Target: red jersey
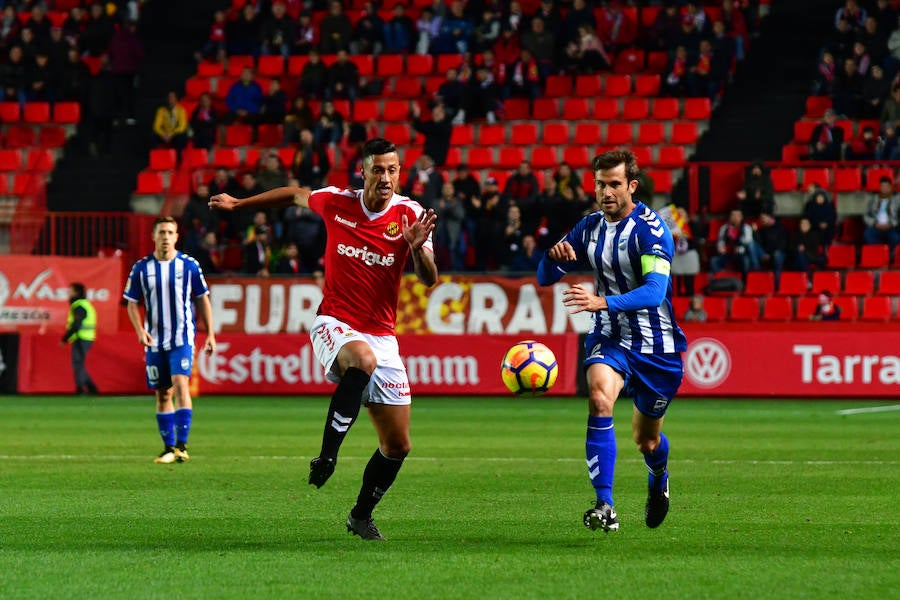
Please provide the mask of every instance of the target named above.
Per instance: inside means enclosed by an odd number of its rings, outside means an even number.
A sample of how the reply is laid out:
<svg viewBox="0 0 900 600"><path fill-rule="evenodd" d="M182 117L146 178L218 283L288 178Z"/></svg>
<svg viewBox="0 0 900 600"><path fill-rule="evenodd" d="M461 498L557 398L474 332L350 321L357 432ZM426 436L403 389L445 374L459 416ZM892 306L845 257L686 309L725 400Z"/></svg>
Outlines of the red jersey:
<svg viewBox="0 0 900 600"><path fill-rule="evenodd" d="M325 281L322 300L317 314L332 316L346 323L360 332L375 335L394 335L400 281L411 250L402 233L402 216L406 215L409 224L418 219L424 209L420 204L406 197L394 194L385 210L374 214L366 208L362 199L362 190L342 190L336 187L328 187L314 191L309 198L309 207L322 217L325 223L327 238L324 257ZM430 235L423 247L433 252L432 240Z"/></svg>

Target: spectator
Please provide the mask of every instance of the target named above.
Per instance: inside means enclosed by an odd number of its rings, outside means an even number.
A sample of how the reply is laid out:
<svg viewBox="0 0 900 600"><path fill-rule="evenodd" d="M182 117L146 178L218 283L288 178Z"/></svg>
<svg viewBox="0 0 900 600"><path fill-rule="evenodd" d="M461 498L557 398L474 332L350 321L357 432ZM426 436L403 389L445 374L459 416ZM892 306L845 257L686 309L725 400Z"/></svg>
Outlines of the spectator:
<svg viewBox="0 0 900 600"><path fill-rule="evenodd" d="M235 211L222 213L222 217L226 222L225 230L229 239L239 240L243 243L252 238L255 225L253 221L257 217L248 211ZM236 197L243 198L258 194L264 191L257 181L255 171L247 169L240 176L236 193ZM267 225L267 219L262 223Z"/></svg>
<svg viewBox="0 0 900 600"><path fill-rule="evenodd" d="M282 124L286 116L287 97L285 93L282 89L278 78L272 78L270 82L269 92L264 95L259 113L258 122L270 124Z"/></svg>
<svg viewBox="0 0 900 600"><path fill-rule="evenodd" d="M695 277L700 271L700 255L692 245L692 236L687 211L672 204L670 204L656 211L666 223L672 234L675 247L675 252L672 258L671 268L673 279L674 293L680 295L693 296L695 286Z"/></svg>
<svg viewBox="0 0 900 600"><path fill-rule="evenodd" d="M351 42L351 48L354 54L376 55L381 53L384 45L384 22L379 15L373 2L365 2L359 19L356 24Z"/></svg>
<svg viewBox="0 0 900 600"><path fill-rule="evenodd" d="M563 21L563 36L566 41L576 41L580 38L579 27L583 24L587 24L592 32L596 29L596 23L593 11L585 0L573 0L572 4Z"/></svg>
<svg viewBox="0 0 900 600"><path fill-rule="evenodd" d="M195 56L196 60L206 60L220 62L224 62L227 57L227 20L225 11L217 9L214 13L214 17L207 40L201 50Z"/></svg>
<svg viewBox="0 0 900 600"><path fill-rule="evenodd" d="M513 253L509 265L509 270L513 272L530 273L536 272L539 263L544 254L538 247L534 235L529 234L525 234L518 249Z"/></svg>
<svg viewBox="0 0 900 600"><path fill-rule="evenodd" d="M284 137L282 145L298 143L300 139L300 131L306 129L311 131L315 123L315 117L306 100L303 96L296 96L292 102L290 111L286 115L284 121Z"/></svg>
<svg viewBox="0 0 900 600"><path fill-rule="evenodd" d="M498 251L501 245L497 243L503 237L506 213L504 204L501 199L501 194L495 178L489 176L485 181L481 196L472 198L471 207L467 207L467 214L471 215L474 224L475 262L475 269L480 271L497 268L500 263Z"/></svg>
<svg viewBox="0 0 900 600"><path fill-rule="evenodd" d="M704 297L701 295L692 295L689 306L688 308L683 316L683 320L687 322L707 322L707 313L704 307Z"/></svg>
<svg viewBox="0 0 900 600"><path fill-rule="evenodd" d="M26 101L55 102L58 86L57 72L49 65L49 56L44 48L39 48L32 63L26 66Z"/></svg>
<svg viewBox="0 0 900 600"><path fill-rule="evenodd" d="M81 104L82 112L87 113L89 96L92 76L88 67L81 58L76 47L70 47L67 51L67 57L60 69L59 90L58 99L62 101L76 101Z"/></svg>
<svg viewBox="0 0 900 600"><path fill-rule="evenodd" d="M810 316L810 320L817 321L838 321L841 317L841 308L834 303L832 293L828 290L822 290L818 297L818 303L814 312Z"/></svg>
<svg viewBox="0 0 900 600"><path fill-rule="evenodd" d="M516 0L512 0L506 13L503 17L504 21L502 25L503 27L507 27L519 34L520 34L527 25L528 21L523 12L520 3Z"/></svg>
<svg viewBox="0 0 900 600"><path fill-rule="evenodd" d="M851 57L856 61L858 75L862 78L865 78L872 63L872 59L869 51L863 43L859 41L857 41L853 44Z"/></svg>
<svg viewBox="0 0 900 600"><path fill-rule="evenodd" d="M870 126L864 126L859 134L848 142L845 151L845 158L848 160L875 160L878 141L875 135L874 129Z"/></svg>
<svg viewBox="0 0 900 600"><path fill-rule="evenodd" d="M11 46L15 44L18 39L21 28L21 23L18 18L16 8L13 4L6 4L3 8L2 16L0 14L0 50L7 52Z"/></svg>
<svg viewBox="0 0 900 600"><path fill-rule="evenodd" d="M0 85L2 85L3 93L2 100L6 102L17 102L24 107L26 100L26 88L27 80L26 65L22 49L19 45L14 45L9 49L8 60L4 63L0 63Z"/></svg>
<svg viewBox="0 0 900 600"><path fill-rule="evenodd" d="M86 12L84 8L80 6L75 6L70 9L67 17L63 22L62 26L65 39L74 47L80 44L80 38L86 27Z"/></svg>
<svg viewBox="0 0 900 600"><path fill-rule="evenodd" d="M888 244L891 254L900 240L900 233L897 228L900 223L900 194L895 193L891 177L884 176L879 180L879 190L872 196L863 219L866 226L863 232L863 243L868 244Z"/></svg>
<svg viewBox="0 0 900 600"><path fill-rule="evenodd" d="M462 54L469 51L473 28L471 24L464 14L464 3L460 0L453 0L450 6L450 13L442 20L438 37L435 43L437 54L450 54L457 53Z"/></svg>
<svg viewBox="0 0 900 600"><path fill-rule="evenodd" d="M452 182L454 189L454 193L464 206L469 206L470 201L473 196L480 195L481 191L479 182L472 174L466 164L461 164L457 166L455 176Z"/></svg>
<svg viewBox="0 0 900 600"><path fill-rule="evenodd" d="M567 162L561 162L556 171L552 174L552 178L555 183L557 192L564 195L570 189L576 194L582 190L582 183L580 175L575 171L571 167ZM576 222L581 219L575 219L570 222Z"/></svg>
<svg viewBox="0 0 900 600"><path fill-rule="evenodd" d="M419 202L426 209L435 208L439 199L444 181L442 174L434 168L434 161L428 154L421 154L410 170L404 190L409 197Z"/></svg>
<svg viewBox="0 0 900 600"><path fill-rule="evenodd" d="M849 22L845 19L841 19L835 32L833 32L828 48L835 57L837 63L845 58L850 56L852 52L852 46L856 39L856 35Z"/></svg>
<svg viewBox="0 0 900 600"><path fill-rule="evenodd" d="M313 129L314 137L316 145L329 144L336 144L340 142L344 131L344 118L342 114L336 110L334 103L329 100L322 102L321 112Z"/></svg>
<svg viewBox="0 0 900 600"><path fill-rule="evenodd" d="M292 173L300 186L318 189L324 186L326 178L331 168L331 163L327 151L327 146L322 144L315 146L313 132L308 129L302 129L299 135L299 143L292 162Z"/></svg>
<svg viewBox="0 0 900 600"><path fill-rule="evenodd" d="M318 32L316 28L312 23L310 14L305 11L298 16L297 32L295 38L295 44L293 53L297 55L308 55L315 50Z"/></svg>
<svg viewBox="0 0 900 600"><path fill-rule="evenodd" d="M225 100L229 112L226 117L226 123L240 122L247 124L256 124L263 104L263 91L261 86L254 78L254 70L250 67L243 67L239 80L233 83L228 90Z"/></svg>
<svg viewBox="0 0 900 600"><path fill-rule="evenodd" d="M339 50L337 54L337 60L327 69L325 98L329 100L334 99L348 99L352 102L356 100L359 90L360 75L357 65L349 59L349 53L345 50Z"/></svg>
<svg viewBox="0 0 900 600"><path fill-rule="evenodd" d="M297 244L293 242L288 242L285 246L282 254L278 259L274 270L274 274L283 275L298 275L304 272L302 264L299 258L299 252Z"/></svg>
<svg viewBox="0 0 900 600"><path fill-rule="evenodd" d="M297 244L303 272L312 272L322 268L321 261L325 245L325 226L321 217L310 209L294 205L287 208L284 215L285 235L287 242Z"/></svg>
<svg viewBox="0 0 900 600"><path fill-rule="evenodd" d="M320 40L319 49L322 54L335 54L340 50L348 50L353 34L353 24L343 10L342 2L338 0L332 0L329 4L329 13L322 21L320 25Z"/></svg>
<svg viewBox="0 0 900 600"><path fill-rule="evenodd" d="M812 160L839 160L844 139L844 131L840 126L836 124L837 116L836 112L832 109L827 109L824 114L821 122L816 125L812 132L810 143L810 153L807 157Z"/></svg>
<svg viewBox="0 0 900 600"><path fill-rule="evenodd" d="M834 204L826 191L813 185L811 191L809 198L806 202L803 211L803 217L808 220L813 230L819 233L821 237L820 243L827 247L831 244L834 237L836 226L837 216Z"/></svg>
<svg viewBox="0 0 900 600"><path fill-rule="evenodd" d="M757 249L759 253L759 261L761 268L768 267L774 274L777 287L779 282L786 256L788 241L788 233L784 226L770 213L764 211L760 216L760 222L756 229Z"/></svg>
<svg viewBox="0 0 900 600"><path fill-rule="evenodd" d="M885 66L889 76L897 72L900 67L900 14L898 17L891 21L893 29L888 38L887 44L888 54L885 60Z"/></svg>
<svg viewBox="0 0 900 600"><path fill-rule="evenodd" d="M859 116L863 119L877 119L881 116L885 102L890 94L890 81L885 77L883 68L880 65L876 64L871 66L870 70L863 83L862 90L862 102Z"/></svg>
<svg viewBox="0 0 900 600"><path fill-rule="evenodd" d="M507 209L506 220L504 225L503 236L503 246L500 255L501 262L500 267L508 271L512 263L514 255L521 249L525 226L522 219L521 209L516 204L508 204Z"/></svg>
<svg viewBox="0 0 900 600"><path fill-rule="evenodd" d="M687 95L688 91L688 76L691 65L688 54L687 49L684 45L678 45L664 73L662 88L663 95L675 97L683 97Z"/></svg>
<svg viewBox="0 0 900 600"><path fill-rule="evenodd" d="M261 159L257 171L256 180L263 191L267 191L279 187L283 187L288 185L288 175L286 170L278 153L274 150L270 150Z"/></svg>
<svg viewBox="0 0 900 600"><path fill-rule="evenodd" d="M502 108L501 97L502 93L499 85L495 82L492 72L488 68L481 66L476 71L475 77L469 82L468 89L467 101L464 105L466 119L470 121L482 119L486 119L489 124L497 123L497 114Z"/></svg>
<svg viewBox="0 0 900 600"><path fill-rule="evenodd" d="M481 20L474 28L472 41L474 51L480 53L492 48L496 42L500 38L501 30L501 21L497 13L489 6L486 5L481 15Z"/></svg>
<svg viewBox="0 0 900 600"><path fill-rule="evenodd" d="M58 26L53 26L50 31L50 39L42 46L48 55L51 67L58 71L67 60L68 52L72 47L70 43L64 38L62 28Z"/></svg>
<svg viewBox="0 0 900 600"><path fill-rule="evenodd" d="M115 86L116 82L110 70L108 59L104 55L101 59L101 66L99 72L93 77L90 88L90 100L89 104L90 110L91 132L90 153L95 157L99 155L108 156L112 154L112 146L113 124L115 116Z"/></svg>
<svg viewBox="0 0 900 600"><path fill-rule="evenodd" d="M157 108L153 124L153 148L164 147L174 148L180 157L181 153L188 141L187 131L188 127L188 121L185 109L179 103L177 92L171 91L167 94L165 103Z"/></svg>
<svg viewBox="0 0 900 600"><path fill-rule="evenodd" d="M392 18L384 25L384 49L385 53L407 53L415 50L416 32L416 25L406 14L406 9L403 3L397 2L392 9Z"/></svg>
<svg viewBox="0 0 900 600"><path fill-rule="evenodd" d="M708 97L714 100L718 94L727 71L723 72L723 68L725 68L713 53L712 45L708 39L702 39L699 45L699 53L693 65L689 70L688 79L688 94L693 97Z"/></svg>
<svg viewBox="0 0 900 600"><path fill-rule="evenodd" d="M532 225L536 220L536 212L538 196L540 192L540 187L536 177L532 171L528 160L521 162L514 173L508 178L504 188L503 197L505 203L517 205L520 209L522 218L528 225L528 229L533 229Z"/></svg>
<svg viewBox="0 0 900 600"><path fill-rule="evenodd" d="M209 195L228 194L234 196L240 197L241 192L238 183L231 175L227 169L219 167L215 172L213 178L209 183ZM224 211L221 215L226 216L232 214Z"/></svg>
<svg viewBox="0 0 900 600"><path fill-rule="evenodd" d="M869 13L866 23L871 19L877 23L878 29L882 35L887 36L897 24L898 12L893 8L891 0L876 0L876 5Z"/></svg>
<svg viewBox="0 0 900 600"><path fill-rule="evenodd" d="M612 64L612 60L599 37L596 34L592 26L586 23L582 23L578 28L578 52L580 71L582 73L590 74L598 71L605 71L610 69Z"/></svg>
<svg viewBox="0 0 900 600"><path fill-rule="evenodd" d="M194 109L190 118L190 127L192 134L192 143L194 148L202 148L210 150L216 142L218 135L218 130L220 122L219 114L213 105L212 98L209 93L203 93L200 97L197 105Z"/></svg>
<svg viewBox="0 0 900 600"><path fill-rule="evenodd" d="M857 0L845 0L845 4L836 11L834 19L835 26L836 28L841 20L846 20L854 31L861 29L863 27L867 14L865 9L859 6Z"/></svg>
<svg viewBox="0 0 900 600"><path fill-rule="evenodd" d="M561 31L563 22L562 13L560 9L553 0L542 0L531 18L539 17L543 20L545 28L550 31L557 32Z"/></svg>
<svg viewBox="0 0 900 600"><path fill-rule="evenodd" d="M34 37L34 32L29 27L25 26L21 30L17 43L22 49L25 61L28 63L33 62L38 50L41 46Z"/></svg>
<svg viewBox="0 0 900 600"><path fill-rule="evenodd" d="M826 256L820 231L813 228L808 218L802 217L798 223L798 227L791 238L788 254L788 263L797 271L811 272L813 268L823 268L826 263Z"/></svg>
<svg viewBox="0 0 900 600"><path fill-rule="evenodd" d="M438 215L437 228L435 233L436 251L444 259L444 267L456 271L461 271L464 267L465 248L462 236L463 224L466 218L466 212L465 203L456 195L454 184L448 181L442 184L441 193L435 211Z"/></svg>
<svg viewBox="0 0 900 600"><path fill-rule="evenodd" d="M431 8L426 7L421 10L420 16L416 23L416 44L415 49L416 53L422 55L431 53L436 47L442 24L442 17L434 12Z"/></svg>
<svg viewBox="0 0 900 600"><path fill-rule="evenodd" d="M537 62L526 48L522 48L519 56L510 67L507 86L510 97L523 97L533 101L542 95L543 82L539 66Z"/></svg>
<svg viewBox="0 0 900 600"><path fill-rule="evenodd" d="M599 36L604 45L610 52L617 53L633 45L637 32L637 23L633 22L623 11L620 0L611 0L605 10L601 12L600 23L598 24Z"/></svg>
<svg viewBox="0 0 900 600"><path fill-rule="evenodd" d="M297 21L286 14L286 6L282 0L276 0L271 3L270 12L262 22L260 30L261 45L260 50L263 55L279 55L287 59L290 55L296 43Z"/></svg>
<svg viewBox="0 0 900 600"><path fill-rule="evenodd" d="M311 99L319 99L325 96L326 89L328 78L328 69L321 59L319 52L313 48L309 53L308 60L301 71L299 83L299 88L300 94Z"/></svg>
<svg viewBox="0 0 900 600"><path fill-rule="evenodd" d="M834 57L832 53L826 50L821 53L812 89L813 95L826 96L830 96L833 92L836 73L836 67Z"/></svg>
<svg viewBox="0 0 900 600"><path fill-rule="evenodd" d="M843 60L843 67L836 74L832 98L832 106L836 113L845 118L854 118L858 117L861 104L863 80L856 61L852 56Z"/></svg>
<svg viewBox="0 0 900 600"><path fill-rule="evenodd" d="M883 65L888 55L888 40L887 33L880 30L878 20L869 15L865 22L864 29L859 34L857 41L867 49L871 59L871 64ZM894 18L888 23L896 23L896 18Z"/></svg>
<svg viewBox="0 0 900 600"><path fill-rule="evenodd" d="M552 71L555 57L556 39L554 32L547 30L544 21L539 17L534 17L531 21L528 30L521 33L520 40L523 49L528 49L531 54L537 62L541 71L543 78Z"/></svg>
<svg viewBox="0 0 900 600"><path fill-rule="evenodd" d="M425 136L423 153L432 158L436 166L443 166L446 160L450 145L451 134L453 127L443 105L438 103L432 110L432 118L429 122L421 120L421 107L414 101L411 105L412 117L412 125L415 130Z"/></svg>
<svg viewBox="0 0 900 600"><path fill-rule="evenodd" d="M232 56L239 55L247 55L258 56L260 48L261 21L257 14L252 2L247 2L241 9L240 15L226 29L226 45L228 49L228 54Z"/></svg>
<svg viewBox="0 0 900 600"><path fill-rule="evenodd" d="M775 208L774 186L769 172L762 162L757 161L750 164L746 174L743 189L738 192L739 206L746 218L756 219L763 213L774 214Z"/></svg>
<svg viewBox="0 0 900 600"><path fill-rule="evenodd" d="M727 33L734 41L734 52L736 60L739 62L744 61L749 35L748 27L746 18L741 10L735 6L735 0L723 0L722 5L722 20Z"/></svg>
<svg viewBox="0 0 900 600"><path fill-rule="evenodd" d="M702 5L698 2L689 0L685 4L682 17L683 22L693 24L697 34L703 37L707 36L711 28L711 23Z"/></svg>
<svg viewBox="0 0 900 600"><path fill-rule="evenodd" d="M460 124L464 122L465 116L464 103L466 99L467 90L466 85L459 80L456 68L449 68L446 73L446 80L438 87L435 97L436 104L443 104L448 116L454 124Z"/></svg>
<svg viewBox="0 0 900 600"><path fill-rule="evenodd" d="M880 117L883 129L889 126L895 129L900 125L900 83L892 84L890 97L885 100Z"/></svg>
<svg viewBox="0 0 900 600"><path fill-rule="evenodd" d="M718 233L717 252L710 260L710 269L713 274L728 268L740 271L743 277L751 270L759 270L758 258L756 255L753 231L750 225L744 221L743 212L739 209L733 209L730 213L728 222L722 225Z"/></svg>
<svg viewBox="0 0 900 600"><path fill-rule="evenodd" d="M242 269L242 273L255 275L265 277L269 277L269 265L271 258L271 249L269 237L270 233L269 227L264 225L256 226L254 230L255 235L253 240L244 245Z"/></svg>
<svg viewBox="0 0 900 600"><path fill-rule="evenodd" d="M215 231L207 231L202 237L200 242L191 255L196 259L199 264L204 275L213 274L218 274L221 270L222 258L222 250L219 244Z"/></svg>
<svg viewBox="0 0 900 600"><path fill-rule="evenodd" d="M652 25L650 38L649 42L651 50L662 51L670 51L676 47L676 41L679 37L681 33L681 24L682 20L678 10L678 5L674 2L667 2L657 14Z"/></svg>
<svg viewBox="0 0 900 600"><path fill-rule="evenodd" d="M892 123L882 123L882 134L878 141L876 148L876 160L896 160L900 159L900 144L898 144L898 138L896 126Z"/></svg>
<svg viewBox="0 0 900 600"><path fill-rule="evenodd" d="M215 232L218 227L220 213L211 211L208 205L210 196L208 183L199 182L195 191L190 196L185 206L181 217L182 229L184 233L185 251L196 258L196 251L207 232Z"/></svg>
<svg viewBox="0 0 900 600"><path fill-rule="evenodd" d="M83 28L78 37L78 45L84 54L95 57L101 56L105 54L115 33L115 23L106 13L103 3L97 2L90 6L89 13Z"/></svg>
<svg viewBox="0 0 900 600"><path fill-rule="evenodd" d="M497 61L500 65L504 65L507 69L515 61L519 58L521 51L521 47L517 33L515 30L508 28L502 28L500 37L495 43L492 49Z"/></svg>

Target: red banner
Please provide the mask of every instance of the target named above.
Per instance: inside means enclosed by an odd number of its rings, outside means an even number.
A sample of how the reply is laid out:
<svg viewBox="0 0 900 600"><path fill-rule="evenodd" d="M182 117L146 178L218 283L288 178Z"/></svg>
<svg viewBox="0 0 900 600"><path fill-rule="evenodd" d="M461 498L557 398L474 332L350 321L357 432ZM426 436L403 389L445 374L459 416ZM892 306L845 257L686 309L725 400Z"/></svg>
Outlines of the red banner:
<svg viewBox="0 0 900 600"><path fill-rule="evenodd" d="M590 329L591 319L587 312L571 316L562 304L562 291L578 281L592 285L590 277L568 276L565 281L549 287L539 287L533 277L523 278L464 275L442 276L436 286L428 288L412 275L403 277L400 291L397 327L397 334L477 335L484 334L532 337L570 332L584 333ZM217 331L225 333L297 333L309 330L322 296L321 289L310 279L210 278L211 298Z"/></svg>
<svg viewBox="0 0 900 600"><path fill-rule="evenodd" d="M224 335L219 338L217 351L212 357L200 353L195 360L195 382L200 394L284 394L299 395L332 393L334 385L325 381L323 370L315 357L307 334L273 336L253 335ZM414 394L467 395L509 394L499 376L500 362L507 349L521 337L495 336L479 338L476 343L463 336L400 336L399 343ZM99 337L88 356L88 370L103 393L131 394L149 393L145 386L143 352L134 334L121 333L116 335ZM20 346L19 389L20 393L67 393L75 388L66 348L49 336L24 335ZM561 370L552 395L574 395L579 341L575 334L540 337L555 354Z"/></svg>
<svg viewBox="0 0 900 600"><path fill-rule="evenodd" d="M118 331L118 308L122 290L120 258L71 258L51 256L7 255L0 257L0 330L35 331L52 331L60 334L64 331L69 308L68 289L71 282L82 282L87 290L87 296L97 310L97 326L99 334Z"/></svg>

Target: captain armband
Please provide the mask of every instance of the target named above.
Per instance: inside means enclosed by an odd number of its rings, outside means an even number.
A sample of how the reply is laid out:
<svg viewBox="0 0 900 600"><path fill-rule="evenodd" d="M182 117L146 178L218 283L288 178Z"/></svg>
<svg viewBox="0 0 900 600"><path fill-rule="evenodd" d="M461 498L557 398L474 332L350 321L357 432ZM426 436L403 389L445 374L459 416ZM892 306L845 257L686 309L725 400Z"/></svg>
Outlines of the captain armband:
<svg viewBox="0 0 900 600"><path fill-rule="evenodd" d="M671 263L666 259L656 255L647 254L641 256L642 275L647 275L651 273L656 273L668 277L671 272Z"/></svg>

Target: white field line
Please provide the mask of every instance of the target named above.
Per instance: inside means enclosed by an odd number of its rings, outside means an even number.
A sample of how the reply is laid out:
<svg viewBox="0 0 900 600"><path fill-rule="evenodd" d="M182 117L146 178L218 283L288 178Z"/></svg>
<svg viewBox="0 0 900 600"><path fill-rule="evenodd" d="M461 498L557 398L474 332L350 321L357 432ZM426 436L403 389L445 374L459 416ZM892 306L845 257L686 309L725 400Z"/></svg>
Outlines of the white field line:
<svg viewBox="0 0 900 600"><path fill-rule="evenodd" d="M900 404L895 405L879 406L848 409L836 411L838 415L848 415L872 413L896 411L900 411Z"/></svg>
<svg viewBox="0 0 900 600"><path fill-rule="evenodd" d="M900 460L765 460L743 459L711 459L705 460L686 459L672 461L677 464L758 465L793 465L810 466L833 465L900 465ZM583 463L585 459L576 457L554 458L528 457L432 457L410 456L405 460L417 462L475 462L498 463L540 462L565 463ZM28 461L32 460L59 461L74 461L78 460L91 461L97 457L93 454L44 454L42 455L0 455L0 461ZM262 461L309 461L313 456L293 455L258 455L243 457L232 457L225 460L229 462L243 458ZM103 455L103 462L144 460L152 462L147 455ZM341 456L341 460L360 461L369 461L369 456ZM616 462L625 463L637 463L644 461L639 458L621 458Z"/></svg>

